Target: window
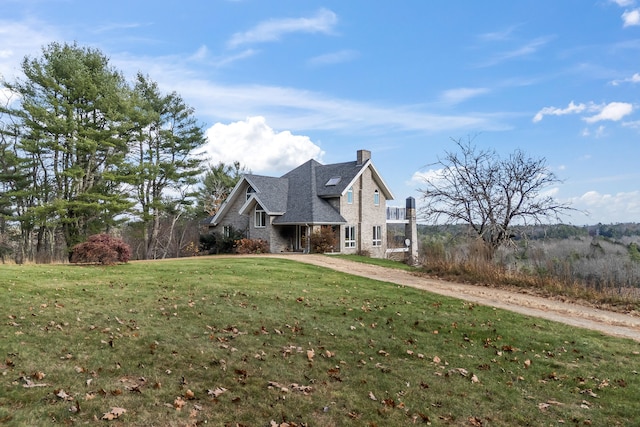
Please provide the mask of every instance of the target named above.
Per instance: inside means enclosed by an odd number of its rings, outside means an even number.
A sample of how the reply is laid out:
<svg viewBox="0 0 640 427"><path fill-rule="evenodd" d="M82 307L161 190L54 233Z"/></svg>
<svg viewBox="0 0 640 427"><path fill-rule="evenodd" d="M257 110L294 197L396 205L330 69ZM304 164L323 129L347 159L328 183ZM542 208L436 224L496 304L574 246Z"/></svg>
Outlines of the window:
<svg viewBox="0 0 640 427"><path fill-rule="evenodd" d="M345 247L348 248L354 248L356 247L355 226L345 226Z"/></svg>
<svg viewBox="0 0 640 427"><path fill-rule="evenodd" d="M350 187L347 191L347 203L349 204L353 204L353 187Z"/></svg>
<svg viewBox="0 0 640 427"><path fill-rule="evenodd" d="M375 206L379 206L380 202L380 195L378 190L376 189L374 192L374 204Z"/></svg>
<svg viewBox="0 0 640 427"><path fill-rule="evenodd" d="M223 225L223 235L226 239L227 238L231 237L232 229L233 228L229 225L225 225L224 227Z"/></svg>
<svg viewBox="0 0 640 427"><path fill-rule="evenodd" d="M255 227L258 228L262 228L266 227L266 213L258 204L255 209Z"/></svg>
<svg viewBox="0 0 640 427"><path fill-rule="evenodd" d="M334 186L338 184L341 181L341 177L340 176L336 176L329 179L325 185L326 186Z"/></svg>
<svg viewBox="0 0 640 427"><path fill-rule="evenodd" d="M255 191L251 186L249 186L246 191L246 200L248 200Z"/></svg>
<svg viewBox="0 0 640 427"><path fill-rule="evenodd" d="M373 245L374 247L383 245L382 244L382 239L381 226L377 225L379 226L373 226Z"/></svg>

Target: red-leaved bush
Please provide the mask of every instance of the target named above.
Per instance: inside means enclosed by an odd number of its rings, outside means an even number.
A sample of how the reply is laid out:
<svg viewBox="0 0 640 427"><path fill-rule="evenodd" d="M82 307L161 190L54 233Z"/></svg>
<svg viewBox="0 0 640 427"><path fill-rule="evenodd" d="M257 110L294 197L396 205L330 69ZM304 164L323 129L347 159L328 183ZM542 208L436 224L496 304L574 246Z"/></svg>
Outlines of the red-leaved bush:
<svg viewBox="0 0 640 427"><path fill-rule="evenodd" d="M248 239L244 238L246 239L237 240L235 246L236 252L239 254L252 254L269 253L269 245L267 241L262 239Z"/></svg>
<svg viewBox="0 0 640 427"><path fill-rule="evenodd" d="M90 236L87 241L76 245L72 249L71 263L89 263L107 265L112 265L118 263L127 263L131 256L131 250L130 246L120 239L105 233Z"/></svg>

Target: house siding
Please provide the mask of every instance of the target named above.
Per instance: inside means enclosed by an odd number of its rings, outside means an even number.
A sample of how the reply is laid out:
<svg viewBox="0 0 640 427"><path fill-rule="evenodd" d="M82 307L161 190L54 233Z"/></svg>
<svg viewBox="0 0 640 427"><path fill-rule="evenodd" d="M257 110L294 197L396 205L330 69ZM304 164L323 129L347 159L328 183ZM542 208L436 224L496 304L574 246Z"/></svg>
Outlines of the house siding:
<svg viewBox="0 0 640 427"><path fill-rule="evenodd" d="M371 170L366 168L353 185L353 203L348 203L346 194L340 198L340 213L348 223L340 227L340 248L342 253L353 254L366 251L373 257L384 258L386 250L386 199L383 193L374 181ZM356 226L356 248L345 248L345 228L349 226ZM373 246L373 226L381 226L381 246ZM379 196L379 203L376 207L374 201L374 193L377 188Z"/></svg>
<svg viewBox="0 0 640 427"><path fill-rule="evenodd" d="M238 189L242 191L242 197L237 197L233 203L224 209L228 209L228 213L222 218L215 228L217 230L222 231L224 226L230 226L237 230L242 231L246 238L248 236L250 223L248 215L239 215L238 213L243 205L246 201L245 193L248 186L247 184L242 188Z"/></svg>

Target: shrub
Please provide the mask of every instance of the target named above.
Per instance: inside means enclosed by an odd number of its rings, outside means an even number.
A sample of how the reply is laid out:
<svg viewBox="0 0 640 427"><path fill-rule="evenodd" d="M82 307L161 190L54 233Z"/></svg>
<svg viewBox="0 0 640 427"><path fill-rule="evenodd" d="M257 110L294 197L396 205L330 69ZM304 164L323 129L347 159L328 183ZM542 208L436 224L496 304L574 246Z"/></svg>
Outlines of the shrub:
<svg viewBox="0 0 640 427"><path fill-rule="evenodd" d="M228 236L225 237L222 232L214 232L200 235L199 250L202 252L207 252L208 254L231 253L235 251L236 242L244 237L244 232L240 230L236 230L235 228L231 228Z"/></svg>
<svg viewBox="0 0 640 427"><path fill-rule="evenodd" d="M124 263L128 262L131 256L131 250L130 246L120 239L109 235L105 233L90 236L87 241L76 245L72 249L71 263L89 263L107 265L112 265L119 262Z"/></svg>
<svg viewBox="0 0 640 427"><path fill-rule="evenodd" d="M330 227L326 226L322 226L320 229L313 232L310 237L310 242L311 246L310 248L311 252L316 253L323 253L332 252L335 248L337 244L337 240L335 231Z"/></svg>
<svg viewBox="0 0 640 427"><path fill-rule="evenodd" d="M236 241L236 252L239 254L252 254L269 253L269 245L267 241L262 239L249 239L246 238Z"/></svg>

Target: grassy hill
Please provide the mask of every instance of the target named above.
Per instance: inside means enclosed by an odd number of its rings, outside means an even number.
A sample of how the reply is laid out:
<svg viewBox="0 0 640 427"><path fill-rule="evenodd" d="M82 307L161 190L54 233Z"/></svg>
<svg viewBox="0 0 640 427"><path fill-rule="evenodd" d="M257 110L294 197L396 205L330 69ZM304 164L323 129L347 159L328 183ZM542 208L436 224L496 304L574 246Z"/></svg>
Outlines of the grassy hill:
<svg viewBox="0 0 640 427"><path fill-rule="evenodd" d="M197 258L157 262L141 262L105 268L62 265L3 266L0 270L0 312L5 313L0 328L0 425L90 424L102 419L112 425L328 426L453 425L460 426L629 425L640 418L640 345L636 342L603 336L597 333L410 289L284 260L261 258Z"/></svg>

